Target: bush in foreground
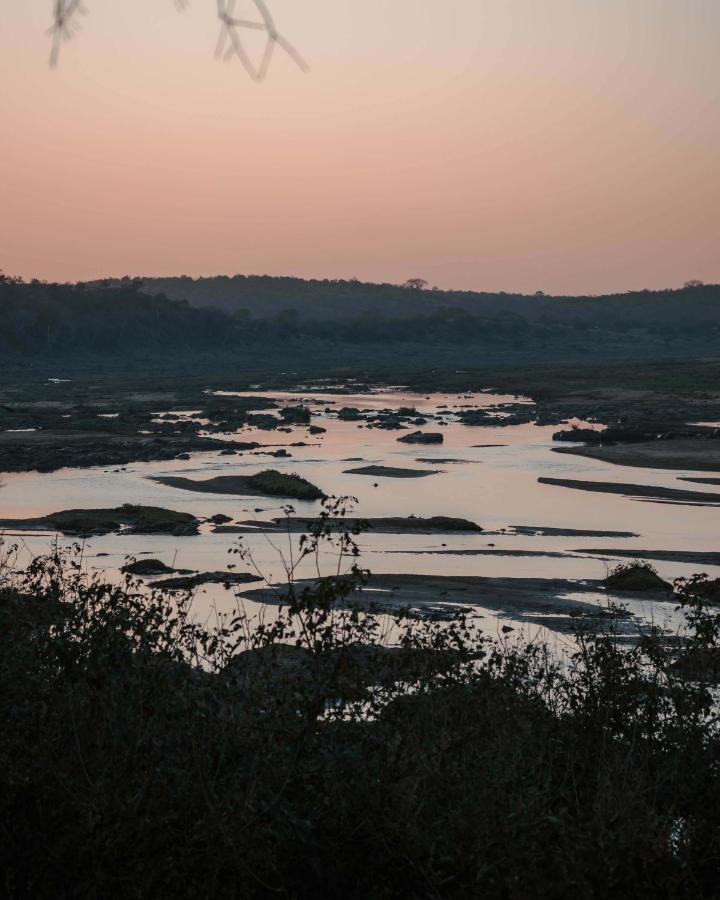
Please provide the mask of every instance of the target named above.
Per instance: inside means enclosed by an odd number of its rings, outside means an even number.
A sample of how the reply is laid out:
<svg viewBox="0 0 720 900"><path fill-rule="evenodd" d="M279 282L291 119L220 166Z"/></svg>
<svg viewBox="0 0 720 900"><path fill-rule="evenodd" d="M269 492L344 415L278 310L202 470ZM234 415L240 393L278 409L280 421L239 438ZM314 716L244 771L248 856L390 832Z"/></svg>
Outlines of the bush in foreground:
<svg viewBox="0 0 720 900"><path fill-rule="evenodd" d="M382 639L387 623L345 607L353 579L364 579L351 534L318 529L301 540L302 555L317 553L322 540L338 541L345 571L298 595L289 571L285 605L273 621L252 621L241 609L210 630L192 619L189 601L146 592L129 578L120 586L86 578L75 558L56 553L9 577L0 595L0 774L2 813L1 868L9 897L451 897L716 897L720 841L720 792L717 719L710 685L685 679L673 667L685 654L717 647L719 620L702 599L702 577L677 585L691 626L687 645L670 642L655 630L629 648L611 635L578 637L576 650L562 661L540 642L510 644L487 641L462 617L450 625L396 620L391 647Z"/></svg>

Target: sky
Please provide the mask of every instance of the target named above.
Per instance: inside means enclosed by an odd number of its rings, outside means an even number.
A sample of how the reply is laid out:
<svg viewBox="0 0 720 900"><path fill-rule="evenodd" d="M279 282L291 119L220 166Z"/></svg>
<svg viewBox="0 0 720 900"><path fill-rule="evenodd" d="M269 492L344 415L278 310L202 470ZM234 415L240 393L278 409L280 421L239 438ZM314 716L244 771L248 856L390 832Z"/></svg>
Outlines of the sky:
<svg viewBox="0 0 720 900"><path fill-rule="evenodd" d="M311 70L304 75L287 56L277 53L264 83L251 82L237 60L224 63L213 58L218 32L214 0L195 0L180 14L171 0L87 0L81 33L63 47L58 68L48 68L51 0L0 0L0 268L9 274L63 281L122 275L268 274L397 282L418 276L442 288L590 294L681 285L690 278L720 282L720 2L716 0L267 0L279 31L306 57ZM238 0L235 14L253 16L251 0Z"/></svg>

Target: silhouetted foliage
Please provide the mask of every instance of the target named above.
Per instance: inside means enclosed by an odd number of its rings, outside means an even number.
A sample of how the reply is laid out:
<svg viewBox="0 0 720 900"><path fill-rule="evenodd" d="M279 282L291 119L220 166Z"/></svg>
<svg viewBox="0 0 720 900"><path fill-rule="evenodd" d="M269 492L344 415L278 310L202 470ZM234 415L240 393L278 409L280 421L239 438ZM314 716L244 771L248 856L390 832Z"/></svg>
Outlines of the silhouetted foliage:
<svg viewBox="0 0 720 900"><path fill-rule="evenodd" d="M45 898L116 896L355 898L716 897L720 847L719 741L716 697L720 616L705 600L707 580L702 576L675 585L689 625L686 641L670 640L654 627L630 647L613 633L583 634L563 662L546 643L486 639L463 616L448 625L398 617L391 645L381 619L346 607L352 583L369 577L360 567L354 529L327 529L321 518L288 559L278 618L250 618L241 605L211 627L193 618L189 596L176 599L141 589L129 576L119 585L83 574L80 556L54 552L15 575L5 565L0 600L0 810L2 814L0 860L5 896ZM297 559L317 556L328 540L340 556L336 574L300 591L293 582ZM325 510L334 519L345 514L342 502Z"/></svg>
<svg viewBox="0 0 720 900"><path fill-rule="evenodd" d="M275 354L321 347L341 364L344 347L390 348L402 343L420 348L475 347L510 354L524 349L536 356L589 352L596 355L618 345L638 356L668 356L680 346L685 356L697 347L710 356L720 337L720 287L712 285L672 291L596 298L564 298L410 290L403 286L345 281L310 281L262 276L204 279L153 279L127 278L75 284L55 284L0 276L0 358L81 360L86 357L128 359L150 352L159 357L195 352L220 353L238 356L250 350L267 350L269 363L280 360Z"/></svg>

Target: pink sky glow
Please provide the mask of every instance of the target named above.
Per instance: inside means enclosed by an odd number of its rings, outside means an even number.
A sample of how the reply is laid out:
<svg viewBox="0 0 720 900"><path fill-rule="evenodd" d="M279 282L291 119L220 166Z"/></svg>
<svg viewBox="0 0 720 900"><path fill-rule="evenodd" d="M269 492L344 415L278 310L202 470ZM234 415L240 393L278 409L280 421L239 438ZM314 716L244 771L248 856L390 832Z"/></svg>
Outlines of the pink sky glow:
<svg viewBox="0 0 720 900"><path fill-rule="evenodd" d="M58 69L48 69L50 0L4 0L0 32L0 269L27 277L72 280L114 275L282 274L399 282L413 275L447 288L588 293L681 285L689 277L720 282L720 2L712 0L267 0L279 28L311 64L309 75L278 53L263 84L253 84L237 62L224 64L212 58L217 36L214 0L196 0L180 15L169 0L88 0L80 34L63 48ZM237 13L252 13L252 5L238 0Z"/></svg>

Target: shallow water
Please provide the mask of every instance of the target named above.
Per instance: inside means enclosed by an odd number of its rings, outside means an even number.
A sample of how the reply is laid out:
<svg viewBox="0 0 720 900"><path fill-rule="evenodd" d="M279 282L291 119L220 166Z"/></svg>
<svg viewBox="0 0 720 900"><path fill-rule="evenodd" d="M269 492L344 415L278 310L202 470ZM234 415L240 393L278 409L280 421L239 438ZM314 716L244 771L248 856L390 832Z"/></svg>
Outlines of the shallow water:
<svg viewBox="0 0 720 900"><path fill-rule="evenodd" d="M278 458L246 452L237 456L219 456L216 452L195 455L191 460L133 464L122 470L97 468L5 475L0 497L0 515L4 518L29 518L64 509L140 503L187 511L203 518L221 512L240 520L281 515L282 501L259 497L243 498L188 492L154 483L149 477L168 474L205 478L217 475L251 474L266 467L300 474L331 494L357 497L356 516L445 515L470 519L491 533L512 525L636 532L637 538L487 534L413 535L364 534L359 540L365 566L377 572L583 579L603 579L608 562L575 551L584 547L708 551L717 550L718 509L664 504L537 483L541 476L693 488L677 479L690 472L618 466L584 457L553 453L552 435L558 426L515 425L503 427L465 426L453 421L453 409L523 401L512 396L424 394L389 391L360 395L274 392L259 395L293 403L303 400L312 410L313 422L328 429L326 434L311 437L304 427L293 427L291 433L247 429L226 437L288 447L291 458ZM152 555L180 567L214 571L239 560L227 554L238 543L235 535L215 534L205 527L201 536L108 536L92 538L86 545L87 566L116 571L126 556ZM407 406L443 418L445 425L431 420L422 430L443 432L443 445L406 445L396 440L406 432L366 428L365 423L338 421L333 412L345 405L374 410ZM272 544L262 534L245 537L260 570L271 580L283 576L276 546L287 542L274 534ZM442 471L424 478L404 479L345 474L345 469L372 464ZM481 549L564 553L559 556L453 555L411 552ZM697 572L695 564L656 561L656 569L667 580ZM45 552L53 536L27 534L18 539L26 555ZM317 515L319 503L291 501L299 515ZM219 587L207 587L201 594L208 604L227 595ZM712 577L720 576L720 567L702 567ZM463 462L417 462L455 458ZM296 441L307 441L308 447L289 447ZM661 619L668 610L661 608L656 612ZM313 574L306 565L300 575Z"/></svg>

